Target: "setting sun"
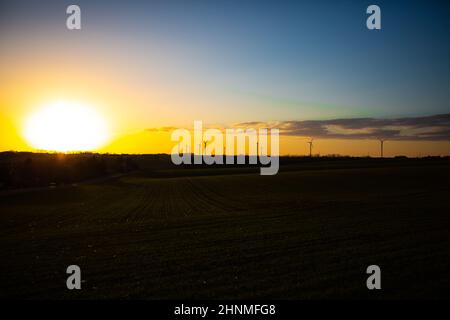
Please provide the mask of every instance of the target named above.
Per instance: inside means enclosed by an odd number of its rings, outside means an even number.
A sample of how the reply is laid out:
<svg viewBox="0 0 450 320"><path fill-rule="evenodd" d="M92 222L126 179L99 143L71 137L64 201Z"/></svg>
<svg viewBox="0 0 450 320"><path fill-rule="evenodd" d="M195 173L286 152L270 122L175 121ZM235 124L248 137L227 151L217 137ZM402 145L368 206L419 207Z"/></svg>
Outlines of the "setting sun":
<svg viewBox="0 0 450 320"><path fill-rule="evenodd" d="M78 103L68 102L56 102L45 106L29 116L25 124L24 135L29 144L34 148L42 150L65 152L72 151L88 151L96 149L104 145L107 141L109 136L107 126L105 119L92 108Z"/></svg>

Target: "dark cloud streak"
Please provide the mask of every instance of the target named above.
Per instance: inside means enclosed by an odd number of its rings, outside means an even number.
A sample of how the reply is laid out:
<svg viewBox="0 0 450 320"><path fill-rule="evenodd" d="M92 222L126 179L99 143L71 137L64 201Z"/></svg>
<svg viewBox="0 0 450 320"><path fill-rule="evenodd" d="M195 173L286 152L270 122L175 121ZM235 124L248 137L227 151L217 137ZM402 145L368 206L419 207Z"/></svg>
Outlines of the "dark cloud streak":
<svg viewBox="0 0 450 320"><path fill-rule="evenodd" d="M235 127L279 128L282 135L312 137L326 139L379 139L381 138L391 140L417 140L440 141L450 140L450 113L430 116L420 117L409 117L388 119L366 118L355 118L322 120L289 121L273 122L247 122L236 124Z"/></svg>

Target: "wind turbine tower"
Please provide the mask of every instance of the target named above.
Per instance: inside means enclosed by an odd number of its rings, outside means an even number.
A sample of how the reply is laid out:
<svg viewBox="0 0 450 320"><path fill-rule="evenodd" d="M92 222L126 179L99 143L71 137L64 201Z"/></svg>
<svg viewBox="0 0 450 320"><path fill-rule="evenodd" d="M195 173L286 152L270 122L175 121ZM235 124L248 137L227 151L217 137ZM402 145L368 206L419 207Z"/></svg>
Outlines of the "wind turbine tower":
<svg viewBox="0 0 450 320"><path fill-rule="evenodd" d="M312 138L311 140L307 142L309 145L309 157L312 157L313 140Z"/></svg>
<svg viewBox="0 0 450 320"><path fill-rule="evenodd" d="M380 154L381 158L383 158L384 144L385 140L383 139L379 139L380 143Z"/></svg>

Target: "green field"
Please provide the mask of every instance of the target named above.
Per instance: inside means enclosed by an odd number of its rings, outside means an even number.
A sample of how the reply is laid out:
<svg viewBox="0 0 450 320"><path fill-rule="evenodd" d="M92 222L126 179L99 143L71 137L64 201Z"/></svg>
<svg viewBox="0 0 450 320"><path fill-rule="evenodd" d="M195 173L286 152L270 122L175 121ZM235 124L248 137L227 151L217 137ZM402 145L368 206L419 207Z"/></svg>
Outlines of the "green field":
<svg viewBox="0 0 450 320"><path fill-rule="evenodd" d="M4 196L0 196L0 297L41 299L52 298L138 298L149 299L172 298L275 298L279 299L354 298L421 298L450 297L450 170L449 161L433 165L388 166L351 168L338 166L331 169L309 170L295 169L284 171L275 176L261 176L255 173L168 177L157 178L138 173L110 181ZM378 264L382 271L382 291L369 291L366 287L366 266ZM72 264L80 265L82 272L82 290L66 290L66 267Z"/></svg>

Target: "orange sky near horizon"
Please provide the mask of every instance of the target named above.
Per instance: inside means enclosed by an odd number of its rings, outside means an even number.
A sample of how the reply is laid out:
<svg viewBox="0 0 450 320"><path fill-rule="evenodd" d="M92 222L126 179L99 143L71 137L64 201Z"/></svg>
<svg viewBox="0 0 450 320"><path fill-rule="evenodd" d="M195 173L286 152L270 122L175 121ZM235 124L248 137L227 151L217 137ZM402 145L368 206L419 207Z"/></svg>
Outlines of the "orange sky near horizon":
<svg viewBox="0 0 450 320"><path fill-rule="evenodd" d="M150 132L142 130L113 137L110 140L105 146L99 148L94 152L107 153L149 154L162 153L170 153L172 149L176 144L171 138L170 132L162 131ZM378 157L380 154L380 146L378 140L330 139L314 139L313 155L341 155ZM384 156L389 157L403 155L411 157L419 157L431 155L436 156L443 156L450 155L450 142L446 141L386 141L384 147ZM0 114L1 129L0 130L0 151L38 151L31 146L26 140L20 130L20 121L14 121ZM298 137L286 136L280 135L280 155L309 155L309 150L308 139L304 137Z"/></svg>

